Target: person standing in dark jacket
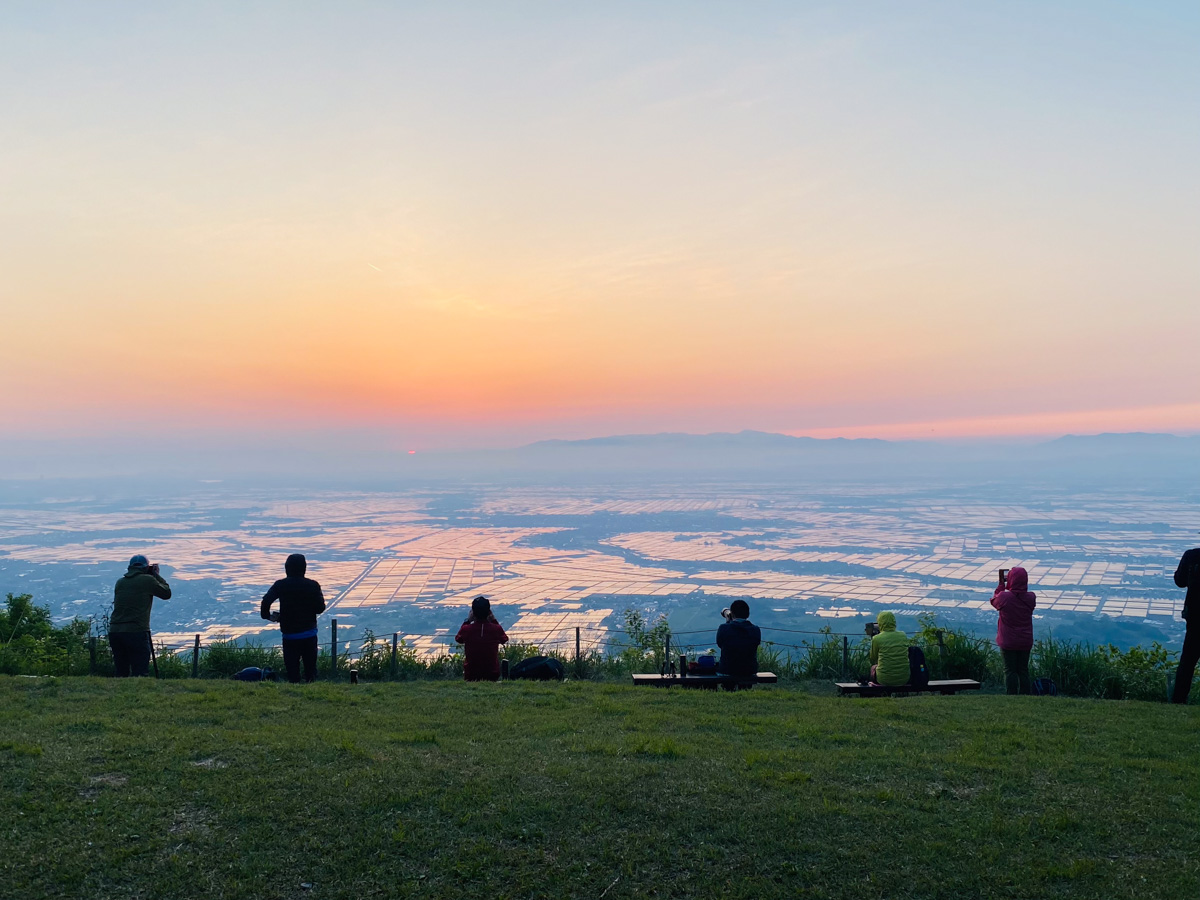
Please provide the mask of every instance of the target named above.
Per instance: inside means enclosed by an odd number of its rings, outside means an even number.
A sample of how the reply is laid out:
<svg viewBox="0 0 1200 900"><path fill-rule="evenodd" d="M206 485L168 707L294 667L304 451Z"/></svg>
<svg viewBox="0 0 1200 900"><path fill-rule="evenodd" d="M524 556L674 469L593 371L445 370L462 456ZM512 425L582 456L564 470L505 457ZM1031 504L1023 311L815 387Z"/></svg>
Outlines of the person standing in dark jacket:
<svg viewBox="0 0 1200 900"><path fill-rule="evenodd" d="M301 554L290 554L285 563L286 577L275 582L263 597L260 610L262 618L280 622L284 661L290 683L300 682L300 666L303 661L305 683L315 681L318 655L317 616L325 611L326 606L319 583L306 577L306 558ZM270 608L275 601L279 601L279 612L273 615Z"/></svg>
<svg viewBox="0 0 1200 900"><path fill-rule="evenodd" d="M1176 586L1187 589L1182 614L1186 624L1186 632L1177 670L1172 698L1173 703L1187 703L1197 663L1200 659L1200 548L1192 548L1183 554L1174 576Z"/></svg>
<svg viewBox="0 0 1200 900"><path fill-rule="evenodd" d="M761 641L761 633L760 628L749 621L749 607L747 602L739 599L730 604L728 621L717 629L716 643L722 652L717 668L718 673L742 677L758 675L757 651Z"/></svg>
<svg viewBox="0 0 1200 900"><path fill-rule="evenodd" d="M116 677L148 676L151 654L150 614L154 598L171 599L170 585L160 576L158 564L151 565L143 554L131 557L127 571L116 583L114 590L114 606L109 621L108 633Z"/></svg>

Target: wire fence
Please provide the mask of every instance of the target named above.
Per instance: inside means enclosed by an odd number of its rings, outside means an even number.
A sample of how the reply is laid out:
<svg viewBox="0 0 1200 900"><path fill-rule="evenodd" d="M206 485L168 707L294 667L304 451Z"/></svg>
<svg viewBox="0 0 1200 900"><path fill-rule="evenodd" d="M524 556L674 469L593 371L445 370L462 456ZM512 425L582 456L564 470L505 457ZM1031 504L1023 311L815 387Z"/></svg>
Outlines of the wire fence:
<svg viewBox="0 0 1200 900"><path fill-rule="evenodd" d="M566 613L552 627L509 633L509 643L500 649L501 659L514 664L532 656L557 657L569 674L579 678L616 677L635 673L693 671L699 658L716 654L716 628L673 631L663 621L622 628L568 624L572 614ZM320 677L386 679L461 677L464 655L451 630L375 632L361 627L349 628L331 617L327 630L316 642ZM760 626L762 639L759 652L760 667L784 677L863 677L869 667L869 632ZM249 635L194 635L188 640L153 641L155 671L165 677L227 677L250 665L282 672L287 658L283 637L271 642ZM927 650L946 657L943 635L951 635L955 659L967 652L969 673L959 672L952 677L970 677L996 667L992 643L965 634L927 630L922 633ZM91 672L99 673L106 668L103 650L91 639Z"/></svg>
<svg viewBox="0 0 1200 900"><path fill-rule="evenodd" d="M635 645L628 643L629 632L624 629L598 627L589 625L563 627L562 622L571 614L567 614L556 626L544 632L540 629L530 634L517 632L508 634L509 640L543 649L567 645L573 647L578 640L583 647L594 648L601 645L622 649L635 649ZM455 635L448 630L421 632L399 630L389 633L377 633L372 629L363 629L364 633L358 636L342 635L334 638L333 634L347 630L347 626L337 626L335 618L331 623L331 637L317 643L322 648L338 647L346 651L355 643L388 640L393 636L410 643L412 639L426 639L455 647ZM198 640L202 650L206 645L248 645L263 649L282 649L284 641L266 642L247 635L225 635L218 633L206 637L197 633L193 639L181 642L155 641L154 646L157 653L181 653L196 650ZM668 631L672 644L678 647L715 646L716 628L684 631ZM864 638L865 631L843 632L830 629L812 630L778 628L773 626L758 626L762 632L777 632L827 638L847 637ZM709 635L712 641L681 641L677 639L696 635ZM776 641L763 641L774 645L801 648L809 646ZM580 633L578 638L571 633L558 637L550 637L564 631Z"/></svg>
<svg viewBox="0 0 1200 900"><path fill-rule="evenodd" d="M517 631L499 652L502 663L517 664L532 656L555 657L572 679L616 680L635 674L693 673L701 656L715 655L716 629L671 630L665 620L628 622L624 629L571 623L564 615L549 629ZM316 675L323 679L355 679L355 673L368 681L463 678L464 655L450 630L381 634L359 627L349 629L331 617L327 631L313 639L317 651ZM1122 651L1112 645L1094 646L1048 636L1037 639L1030 659L1030 672L1052 681L1059 692L1077 696L1117 699L1164 699L1180 655L1157 644ZM871 636L864 631L760 626L762 638L758 651L759 670L775 673L780 680L862 680L871 674ZM192 634L191 640L170 639L151 642L154 675L165 678L222 678L256 666L282 673L291 654L281 640L267 643L250 636ZM1005 675L998 650L992 640L938 626L932 614L919 618L920 628L909 636L909 645L923 648L931 678L968 678L982 682L1003 683ZM56 656L25 663L25 670L4 669L9 674L67 675L115 673L108 641L98 634L77 634Z"/></svg>

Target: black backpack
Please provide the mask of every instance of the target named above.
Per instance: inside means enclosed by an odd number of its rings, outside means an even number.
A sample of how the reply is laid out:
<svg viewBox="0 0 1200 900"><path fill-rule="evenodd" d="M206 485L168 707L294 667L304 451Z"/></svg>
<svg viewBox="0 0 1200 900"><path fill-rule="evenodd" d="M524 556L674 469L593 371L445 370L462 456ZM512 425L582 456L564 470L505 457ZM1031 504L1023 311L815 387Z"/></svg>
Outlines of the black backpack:
<svg viewBox="0 0 1200 900"><path fill-rule="evenodd" d="M915 687L927 687L929 683L929 674L923 649L916 646L909 646L908 653L910 670L909 685Z"/></svg>
<svg viewBox="0 0 1200 900"><path fill-rule="evenodd" d="M1054 682L1051 678L1043 676L1033 680L1032 685L1033 693L1038 696L1057 696L1058 691Z"/></svg>
<svg viewBox="0 0 1200 900"><path fill-rule="evenodd" d="M513 666L510 672L510 678L545 681L554 680L562 681L565 677L565 669L559 660L544 656L534 656L523 660Z"/></svg>

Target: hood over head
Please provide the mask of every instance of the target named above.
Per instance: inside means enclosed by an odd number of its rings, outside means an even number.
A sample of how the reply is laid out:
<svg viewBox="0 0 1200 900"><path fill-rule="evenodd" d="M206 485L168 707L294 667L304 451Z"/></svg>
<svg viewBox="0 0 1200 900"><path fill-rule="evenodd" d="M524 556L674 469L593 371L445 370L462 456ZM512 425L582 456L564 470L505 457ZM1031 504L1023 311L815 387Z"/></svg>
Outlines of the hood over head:
<svg viewBox="0 0 1200 900"><path fill-rule="evenodd" d="M896 631L896 618L894 613L889 611L881 611L877 617L877 623L882 631Z"/></svg>
<svg viewBox="0 0 1200 900"><path fill-rule="evenodd" d="M1021 567L1012 567L1007 574L1006 589L1012 592L1025 592L1028 588L1028 574L1025 568Z"/></svg>
<svg viewBox="0 0 1200 900"><path fill-rule="evenodd" d="M295 553L288 556L285 562L285 572L288 577L302 577L305 575L307 566L304 554Z"/></svg>

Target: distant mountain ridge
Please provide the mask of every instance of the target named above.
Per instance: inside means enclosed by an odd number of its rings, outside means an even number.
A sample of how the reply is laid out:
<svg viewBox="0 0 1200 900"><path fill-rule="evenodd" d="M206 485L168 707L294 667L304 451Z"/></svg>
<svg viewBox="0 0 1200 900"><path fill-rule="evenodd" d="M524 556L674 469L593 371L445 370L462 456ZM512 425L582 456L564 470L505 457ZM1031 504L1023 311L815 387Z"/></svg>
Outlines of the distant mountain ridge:
<svg viewBox="0 0 1200 900"><path fill-rule="evenodd" d="M853 445L858 447L892 445L905 445L919 442L902 441L898 442L872 438L831 438L827 439L752 430L743 430L739 432L717 432L698 434L683 432L670 432L618 435L580 439L548 439L525 445L521 449L545 447L582 446L653 446L691 444L709 446L747 446L775 448L829 446L844 447Z"/></svg>
<svg viewBox="0 0 1200 900"><path fill-rule="evenodd" d="M470 454L471 459L484 470L494 466L513 472L525 468L545 474L722 474L738 478L789 478L858 477L876 479L917 477L962 480L1082 479L1099 482L1145 478L1200 483L1200 436L1142 433L1109 433L1093 435L1069 435L1036 443L899 441L870 438L816 438L750 430L738 432L626 434L574 440L547 440L504 451Z"/></svg>
<svg viewBox="0 0 1200 900"><path fill-rule="evenodd" d="M946 448L969 452L981 448L1002 448L1010 450L1017 446L1030 451L1036 448L1074 452L1082 450L1141 451L1162 449L1200 451L1200 435L1183 436L1166 433L1133 432L1086 435L1069 434L1053 439L1016 445L984 441L967 444L916 440L894 441L876 438L818 438L752 430L744 430L737 432L692 433L684 432L638 433L578 439L548 439L517 447L516 451L559 448L692 446L697 447L735 447L761 449L872 448L896 447L911 448Z"/></svg>

